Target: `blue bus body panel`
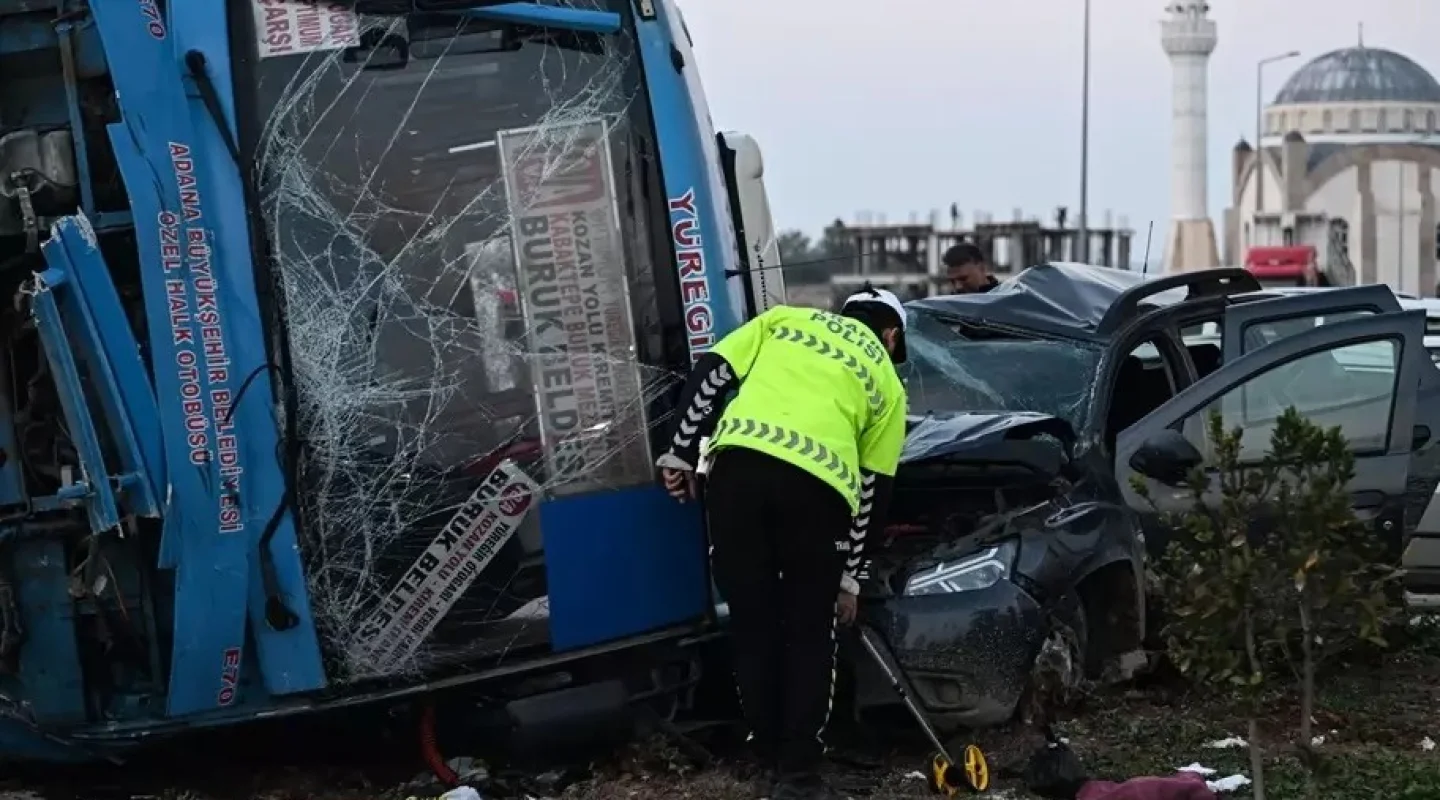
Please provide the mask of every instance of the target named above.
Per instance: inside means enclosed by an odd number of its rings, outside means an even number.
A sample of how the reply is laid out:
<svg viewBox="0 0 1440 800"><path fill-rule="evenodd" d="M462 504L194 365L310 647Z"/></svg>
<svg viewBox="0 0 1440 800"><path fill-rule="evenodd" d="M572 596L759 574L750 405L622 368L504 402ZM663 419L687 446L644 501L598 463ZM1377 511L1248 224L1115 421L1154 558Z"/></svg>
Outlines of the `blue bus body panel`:
<svg viewBox="0 0 1440 800"><path fill-rule="evenodd" d="M660 486L647 486L547 501L539 509L545 546L552 646L561 651L602 643L695 620L705 613L708 604L707 557L696 504L678 504Z"/></svg>
<svg viewBox="0 0 1440 800"><path fill-rule="evenodd" d="M69 593L69 572L64 547L59 541L37 538L18 541L10 545L18 594L17 603L26 640L20 653L17 688L23 688L30 712L38 724L49 726L73 725L85 721L86 701L75 630L76 605Z"/></svg>
<svg viewBox="0 0 1440 800"><path fill-rule="evenodd" d="M552 645L557 649L570 649L613 640L700 618L708 611L710 600L705 536L701 516L695 504L679 505L656 485L544 502L540 510L546 553ZM712 185L719 172L707 169L705 159L714 148L712 132L697 123L706 113L695 102L685 74L677 70L671 54L676 44L668 10L661 3L655 19L636 18L637 45L651 101L665 191L668 196L677 271L686 300L685 319L692 359L699 357L738 323L726 287L726 270L735 267L734 248L725 246L725 210L713 201L725 193Z"/></svg>
<svg viewBox="0 0 1440 800"><path fill-rule="evenodd" d="M247 467L244 477L242 537L249 541L250 562L248 594L252 635L264 685L270 694L283 695L316 690L327 685L292 514L287 502L279 437L266 336L257 297L256 273L252 256L246 201L241 175L228 150L221 131L192 87L189 104L197 151L205 156L196 162L207 188L206 207L212 218L229 223L211 230L215 247L225 255L214 264L215 278L222 292L230 370L230 389L241 393L235 400L234 418L240 431L240 458ZM225 0L188 0L170 5L177 64L189 53L201 52L218 96L231 137L238 137ZM273 516L279 515L268 547L284 608L294 615L294 626L276 631L266 620L267 599L259 557L260 538Z"/></svg>
<svg viewBox="0 0 1440 800"><path fill-rule="evenodd" d="M155 398L140 351L88 220L83 215L61 219L52 228L51 237L41 248L50 269L45 275L47 280L58 275L61 280L46 293L55 297L59 335L76 356L96 394L123 473L125 506L129 513L148 518L162 517L161 505L154 488L154 476L162 474L165 467ZM37 316L45 312L37 305Z"/></svg>
<svg viewBox="0 0 1440 800"><path fill-rule="evenodd" d="M250 265L243 199L234 163L223 146L215 121L201 115L204 132L197 130L196 105L181 80L183 55L176 47L177 22L190 25L190 49L226 47L223 3L173 4L170 23L146 14L146 5L126 0L97 0L91 4L107 53L124 55L111 59L112 77L122 103L122 121L111 127L111 137L133 205L158 396L162 401L171 503L164 557L175 564L174 635L167 713L176 717L234 705L238 701L246 638L247 606L265 603L253 590L259 571L251 566L259 533L280 502L275 423L268 413L269 384L256 378L253 396L235 404L247 368L264 372L266 363ZM266 682L285 692L323 687L324 679L291 529L288 543L276 536L277 573L291 573L285 600L302 623L283 631L270 631L260 615L255 637ZM228 74L212 76L217 86L229 86ZM227 47L211 63L229 64Z"/></svg>
<svg viewBox="0 0 1440 800"><path fill-rule="evenodd" d="M185 267L183 240L190 235L191 224L181 225L185 213L170 150L189 160L188 172L194 177L192 137L167 28L143 17L140 5L122 0L97 0L92 7L107 52L125 54L112 60L112 76L122 102L122 122L110 126L112 142L133 208L158 401L162 403L162 430L166 442L169 508L163 552L176 569L172 658L167 713L176 717L215 708L223 691L222 672L240 661L244 643L248 557L243 539L219 533L221 487L210 460L214 409L204 385L195 320L194 276ZM188 430L187 416L197 430Z"/></svg>
<svg viewBox="0 0 1440 800"><path fill-rule="evenodd" d="M691 92L699 87L687 40L673 35L680 25L667 1L659 0L655 5L656 17L650 21L637 18L636 31L658 141L660 166L669 205L676 271L681 284L686 330L692 362L711 349L717 341L741 322L727 289L727 272L739 266L725 199L726 195L718 161L707 167L706 155L715 153L716 146L705 106ZM688 61L678 70L673 53Z"/></svg>

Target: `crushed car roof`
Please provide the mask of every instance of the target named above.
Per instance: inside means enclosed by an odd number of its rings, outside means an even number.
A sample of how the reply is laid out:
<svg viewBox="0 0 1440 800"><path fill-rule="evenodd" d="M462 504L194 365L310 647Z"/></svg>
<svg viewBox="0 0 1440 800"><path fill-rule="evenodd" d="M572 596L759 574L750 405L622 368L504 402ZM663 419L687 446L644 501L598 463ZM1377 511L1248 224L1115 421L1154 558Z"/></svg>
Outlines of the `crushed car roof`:
<svg viewBox="0 0 1440 800"><path fill-rule="evenodd" d="M1120 325L1144 308L1161 307L1202 296L1261 288L1245 270L1223 269L1168 276L1154 276L1121 269L1073 263L1050 263L1025 269L987 293L938 296L912 301L906 305L913 309L945 317L969 319L1079 339L1103 340L1114 334Z"/></svg>

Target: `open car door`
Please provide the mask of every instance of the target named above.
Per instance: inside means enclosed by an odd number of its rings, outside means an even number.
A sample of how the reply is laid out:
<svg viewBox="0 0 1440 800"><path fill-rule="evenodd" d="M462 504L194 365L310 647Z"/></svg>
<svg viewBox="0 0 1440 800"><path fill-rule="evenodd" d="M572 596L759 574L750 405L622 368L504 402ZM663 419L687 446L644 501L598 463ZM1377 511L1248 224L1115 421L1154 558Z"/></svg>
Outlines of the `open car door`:
<svg viewBox="0 0 1440 800"><path fill-rule="evenodd" d="M1440 377L1423 347L1424 313L1417 311L1373 314L1322 325L1311 323L1298 333L1281 337L1225 364L1118 435L1116 476L1128 504L1154 523L1156 513L1182 512L1191 502L1184 478L1196 460L1213 461L1205 423L1212 409L1220 410L1226 429L1242 429L1242 462L1259 461L1267 453L1275 421L1290 406L1324 427L1339 426L1357 457L1350 489L1357 513L1383 538L1398 547L1407 516L1418 516L1419 509L1407 508L1407 487L1416 450L1432 451L1434 425L1417 425L1417 400L1423 380L1428 388ZM1153 558L1162 553L1169 539L1163 526L1146 524L1147 548ZM1141 498L1130 485L1136 476L1150 489L1151 502Z"/></svg>
<svg viewBox="0 0 1440 800"><path fill-rule="evenodd" d="M1440 434L1440 370L1420 370L1414 450L1410 457L1410 477L1405 498L1404 539L1405 600L1417 607L1440 607L1440 502L1435 490L1440 483L1440 447L1430 445L1431 436ZM1291 335L1315 325L1373 314L1382 314L1404 308L1387 285L1371 285L1326 292L1310 292L1225 308L1224 337L1224 362L1229 363L1282 335Z"/></svg>
<svg viewBox="0 0 1440 800"><path fill-rule="evenodd" d="M1237 304L1226 309L1223 326L1223 363L1229 363L1254 350L1285 336L1290 336L1321 324L1329 324L1357 317L1401 311L1401 307L1392 290L1387 285L1377 284L1325 291L1317 291Z"/></svg>
<svg viewBox="0 0 1440 800"><path fill-rule="evenodd" d="M1420 369L1414 433L1416 442L1410 458L1403 530L1406 601L1417 607L1440 608L1440 494L1440 447L1433 446L1432 438L1440 435L1440 371ZM1235 360L1279 335L1289 335L1311 326L1369 314L1397 311L1402 308L1392 291L1382 284L1320 292L1314 292L1234 306L1227 310L1224 323L1224 363Z"/></svg>

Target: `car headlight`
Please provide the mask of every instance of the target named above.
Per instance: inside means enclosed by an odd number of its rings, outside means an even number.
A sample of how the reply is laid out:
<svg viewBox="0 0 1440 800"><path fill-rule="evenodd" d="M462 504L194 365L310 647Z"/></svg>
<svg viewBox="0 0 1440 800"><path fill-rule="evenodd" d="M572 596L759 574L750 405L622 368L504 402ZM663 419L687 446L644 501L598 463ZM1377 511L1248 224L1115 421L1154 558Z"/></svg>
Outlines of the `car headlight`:
<svg viewBox="0 0 1440 800"><path fill-rule="evenodd" d="M1008 575L1015 556L1016 546L1014 542L1006 542L962 559L944 562L934 567L913 574L907 579L904 591L904 596L917 596L945 594L981 590L992 586Z"/></svg>

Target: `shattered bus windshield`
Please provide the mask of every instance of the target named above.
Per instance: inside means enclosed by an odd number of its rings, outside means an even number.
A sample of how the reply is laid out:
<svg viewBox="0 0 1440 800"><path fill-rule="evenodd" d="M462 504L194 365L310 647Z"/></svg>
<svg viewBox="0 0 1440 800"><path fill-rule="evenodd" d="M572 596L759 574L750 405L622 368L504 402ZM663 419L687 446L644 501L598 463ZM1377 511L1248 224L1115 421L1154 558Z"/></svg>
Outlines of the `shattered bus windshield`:
<svg viewBox="0 0 1440 800"><path fill-rule="evenodd" d="M269 21L261 3L236 83L252 96L240 113L266 242L260 259L277 291L286 351L286 439L292 446L309 575L317 618L333 644L351 641L374 605L495 469L521 470L551 497L639 484L653 478L645 406L671 379L661 365L653 247L658 179L643 87L629 34L583 34L441 14L361 15L326 4L286 10ZM486 596L443 615L447 625L498 620L544 595L539 526L531 514L502 556L476 584L493 583Z"/></svg>
<svg viewBox="0 0 1440 800"><path fill-rule="evenodd" d="M1089 410L1100 352L1093 348L1068 342L1015 339L970 339L960 335L943 322L924 312L912 312L905 337L909 356L899 373L906 383L911 413L950 412L1034 412L1048 414L1067 421L1077 432L1082 429Z"/></svg>

